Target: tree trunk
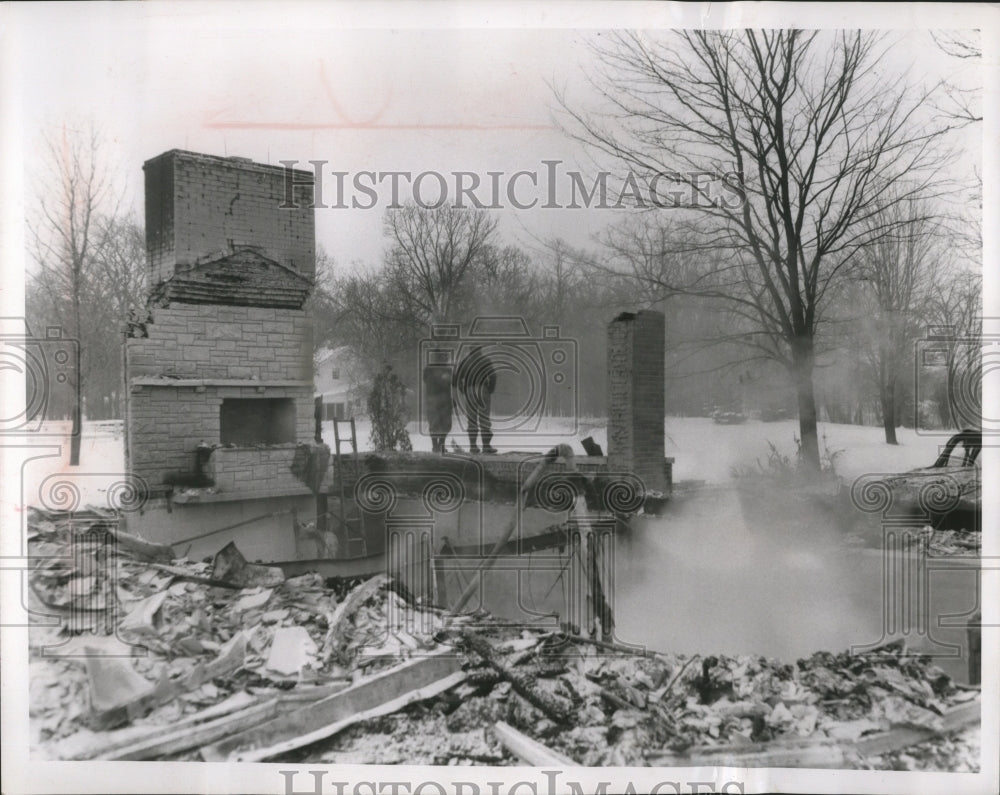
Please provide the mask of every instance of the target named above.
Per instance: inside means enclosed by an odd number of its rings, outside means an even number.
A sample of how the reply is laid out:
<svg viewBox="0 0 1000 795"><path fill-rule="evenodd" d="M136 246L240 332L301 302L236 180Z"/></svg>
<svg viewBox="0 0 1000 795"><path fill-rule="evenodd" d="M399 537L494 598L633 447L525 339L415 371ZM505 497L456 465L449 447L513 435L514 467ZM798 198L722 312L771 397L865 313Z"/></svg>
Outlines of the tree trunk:
<svg viewBox="0 0 1000 795"><path fill-rule="evenodd" d="M70 455L69 466L78 466L80 461L81 435L81 412L79 399L75 399L72 411L72 424L70 444Z"/></svg>
<svg viewBox="0 0 1000 795"><path fill-rule="evenodd" d="M808 468L819 472L820 466L818 443L816 405L813 380L813 355L811 339L801 339L793 346L792 355L794 371L792 375L795 382L799 419L802 462Z"/></svg>
<svg viewBox="0 0 1000 795"><path fill-rule="evenodd" d="M882 379L880 387L880 398L885 439L886 444L897 445L896 430L896 399L894 378Z"/></svg>
<svg viewBox="0 0 1000 795"><path fill-rule="evenodd" d="M71 437L70 438L70 466L78 466L80 461L80 453L82 430L81 405L83 393L83 360L84 350L81 341L81 316L80 293L81 281L78 266L74 271L73 287L74 291L72 299L73 303L73 314L75 325L74 331L81 359L77 371L77 379L73 396Z"/></svg>

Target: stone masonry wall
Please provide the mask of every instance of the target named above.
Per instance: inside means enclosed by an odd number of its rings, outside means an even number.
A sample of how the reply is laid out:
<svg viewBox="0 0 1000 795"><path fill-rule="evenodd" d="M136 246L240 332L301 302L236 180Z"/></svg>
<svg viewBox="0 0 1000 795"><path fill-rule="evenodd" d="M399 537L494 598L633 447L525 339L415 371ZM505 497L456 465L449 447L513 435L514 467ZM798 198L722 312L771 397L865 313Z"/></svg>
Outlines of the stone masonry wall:
<svg viewBox="0 0 1000 795"><path fill-rule="evenodd" d="M264 448L220 448L214 451L207 469L215 481L216 488L223 492L245 492L252 493L264 483L271 492L288 489L304 489L305 485L293 475L290 468L297 446L293 445L277 445Z"/></svg>
<svg viewBox="0 0 1000 795"><path fill-rule="evenodd" d="M286 293L304 297L315 275L315 235L311 172L295 172L294 179L281 167L172 149L145 163L147 252L151 270L149 315L143 334L126 339L127 418L127 461L130 470L155 486L162 485L170 472L194 474L197 445L220 445L220 414L223 399L292 399L295 403L295 439L305 441L313 439L313 346L311 318ZM297 482L286 469L294 454L294 445L227 447L218 458L219 489L261 498L293 488ZM199 292L199 278L214 290L229 284L228 293ZM193 271L190 266L212 262L214 266ZM305 279L287 273L292 269Z"/></svg>
<svg viewBox="0 0 1000 795"><path fill-rule="evenodd" d="M151 285L155 286L173 275L175 264L190 264L201 258L221 252L230 252L236 246L247 245L260 247L266 256L312 279L315 272L314 212L311 205L313 191L310 172L296 171L292 195L297 208L279 209L286 199L286 171L282 167L259 164L240 158L224 158L172 149L145 163L147 248L152 274Z"/></svg>
<svg viewBox="0 0 1000 795"><path fill-rule="evenodd" d="M263 393L253 386L134 386L129 396L127 421L130 431L128 437L128 458L131 471L144 478L153 486L162 484L168 472L194 472L195 449L203 441L209 445L220 444L220 407L224 398L294 398L296 407L296 439L309 441L313 433L313 412L312 391L310 387L268 387ZM248 480L239 482L238 491L266 490L274 487L270 471L250 469ZM248 448L248 452L255 453L263 464L267 448ZM288 484L280 483L276 486L281 488Z"/></svg>
<svg viewBox="0 0 1000 795"><path fill-rule="evenodd" d="M641 478L647 490L666 492L667 486L664 444L665 392L664 342L665 318L661 312L642 311L636 314L625 313L614 320L608 326L608 463L610 472L629 472Z"/></svg>
<svg viewBox="0 0 1000 795"><path fill-rule="evenodd" d="M313 376L312 350L313 346L311 321L305 311L291 309L175 303L168 307L152 308L153 322L146 325L148 338L130 338L126 340L129 377L168 375L180 377L198 378L311 381Z"/></svg>

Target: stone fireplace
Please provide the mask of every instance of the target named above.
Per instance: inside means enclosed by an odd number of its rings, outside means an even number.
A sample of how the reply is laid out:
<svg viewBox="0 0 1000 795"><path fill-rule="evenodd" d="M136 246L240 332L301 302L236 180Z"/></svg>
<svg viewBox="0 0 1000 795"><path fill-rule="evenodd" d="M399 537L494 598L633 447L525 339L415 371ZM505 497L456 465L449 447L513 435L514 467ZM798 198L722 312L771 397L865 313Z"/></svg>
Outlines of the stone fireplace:
<svg viewBox="0 0 1000 795"><path fill-rule="evenodd" d="M289 471L298 442L310 442L314 431L313 402L312 326L304 306L313 286L315 259L311 172L295 172L293 184L286 185L286 169L248 161L173 150L145 162L147 252L150 270L149 316L130 325L124 350L127 386L126 455L129 472L144 479L153 497L138 520L145 536L177 545L198 535L197 550L219 549L234 537L249 558L257 547L284 547L293 556L295 524L315 515L313 493ZM240 523L238 538L223 528ZM291 189L294 207L281 209Z"/></svg>

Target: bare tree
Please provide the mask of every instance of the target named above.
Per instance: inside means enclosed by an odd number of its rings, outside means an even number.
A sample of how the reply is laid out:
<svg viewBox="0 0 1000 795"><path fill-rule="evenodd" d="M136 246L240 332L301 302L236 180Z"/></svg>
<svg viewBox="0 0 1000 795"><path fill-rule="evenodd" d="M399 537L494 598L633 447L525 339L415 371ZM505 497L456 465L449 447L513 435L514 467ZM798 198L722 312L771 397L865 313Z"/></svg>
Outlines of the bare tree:
<svg viewBox="0 0 1000 795"><path fill-rule="evenodd" d="M97 238L91 271L84 280L84 313L81 343L88 352L90 378L85 396L88 409L104 402L105 417L122 417L124 408L122 393L124 383L122 341L128 319L144 317L147 293L147 278L145 238L143 227L132 217L102 216L97 223Z"/></svg>
<svg viewBox="0 0 1000 795"><path fill-rule="evenodd" d="M78 466L80 455L81 410L80 397L91 373L89 352L82 343L85 316L84 311L89 276L94 267L94 257L99 245L101 218L116 216L118 202L113 190L110 172L102 156L100 134L92 127L84 130L63 129L46 140L46 150L52 172L43 180L36 216L29 224L29 238L36 265L35 278L63 325L81 345L80 383L72 385L77 397L72 412L72 429L69 465Z"/></svg>
<svg viewBox="0 0 1000 795"><path fill-rule="evenodd" d="M935 291L932 316L939 332L943 334L947 343L946 376L938 384L937 400L942 426L959 429L963 423L968 423L977 412L981 419L981 394L978 389L970 389L968 385L980 383L975 374L982 372L983 362L982 339L983 273L978 270L953 269L942 276ZM957 417L952 411L953 405L960 406Z"/></svg>
<svg viewBox="0 0 1000 795"><path fill-rule="evenodd" d="M129 318L141 318L144 312L146 293L145 243L143 230L134 219L100 216L93 221L93 253L84 269L78 290L80 309L79 341L81 357L86 368L86 377L79 390L83 408L89 418L121 418L123 409L122 344L124 331ZM27 284L28 315L39 325L65 325L70 309L65 294L52 288L52 274L40 271ZM72 408L66 405L66 410L72 415Z"/></svg>
<svg viewBox="0 0 1000 795"><path fill-rule="evenodd" d="M796 388L803 459L809 466L819 467L814 388L815 339L827 299L862 247L892 227L871 225L891 195L899 203L917 195L933 196L942 189L940 138L945 129L929 129L920 109L929 93L910 91L897 80L886 80L882 37L862 32L750 31L680 31L657 40L632 32L615 33L596 46L601 65L592 80L611 105L603 114L575 108L564 94L559 96L570 133L621 163L649 189L632 192L638 207L663 206L663 184L686 192L686 215L697 220L696 246L715 258L693 282L664 284L673 293L725 300L751 330L743 341L788 368Z"/></svg>
<svg viewBox="0 0 1000 795"><path fill-rule="evenodd" d="M773 358L767 351L748 349L749 339L764 334L734 310L731 302L711 293L724 266L725 251L707 246L696 223L678 223L672 213L642 213L628 215L599 234L600 251L592 254L576 254L589 279L601 279L607 290L606 296L622 307L646 306L663 310L666 314L668 392L673 410L702 416L714 408L743 410L751 383L765 378L772 386L764 392L780 391L763 363ZM698 291L698 301L681 300ZM774 397L767 395L767 404L775 403ZM676 286L685 285L683 294Z"/></svg>
<svg viewBox="0 0 1000 795"><path fill-rule="evenodd" d="M147 289L146 253L144 229L133 216L101 216L97 222L96 244L93 255L93 266L89 281L100 282L100 294L113 315L122 324L130 313L139 313L145 308Z"/></svg>
<svg viewBox="0 0 1000 795"><path fill-rule="evenodd" d="M511 245L501 246L490 244L483 247L474 266L476 294L466 312L477 315L499 314L504 315L519 313L529 322L535 319L539 302L540 281L527 253L519 247Z"/></svg>
<svg viewBox="0 0 1000 795"><path fill-rule="evenodd" d="M384 225L390 244L387 263L390 276L413 304L413 313L427 323L449 320L460 292L469 286L466 280L479 256L491 241L498 221L484 211L449 207L430 209L412 205L387 210Z"/></svg>
<svg viewBox="0 0 1000 795"><path fill-rule="evenodd" d="M963 88L953 82L945 84L944 98L937 106L944 116L960 127L981 122L983 118L980 104L981 88ZM982 62L982 49L979 31L932 31L930 35L933 41L942 52L959 61Z"/></svg>
<svg viewBox="0 0 1000 795"><path fill-rule="evenodd" d="M407 296L403 295L384 270L371 273L354 273L338 279L331 293L331 304L322 310L330 315L323 321L328 330L328 344L349 345L360 360L369 362L369 371L362 375L369 378L375 375L377 366L386 361L395 362L405 377L412 371L412 367L404 366L412 358L419 339L427 330L421 321L410 314L410 302Z"/></svg>
<svg viewBox="0 0 1000 795"><path fill-rule="evenodd" d="M334 259L320 243L316 250L316 264L314 286L306 305L306 309L314 319L314 331L313 335L314 355L321 349L334 345L335 335L334 324L338 315L338 302L337 297L338 287Z"/></svg>
<svg viewBox="0 0 1000 795"><path fill-rule="evenodd" d="M982 406L968 406L968 401L981 400L981 395L973 395L966 389L961 397L954 394L958 384L977 381L967 371L981 371L982 317L982 206L983 182L981 174L977 172L970 186L969 199L965 207L950 219L950 240L959 259L971 264L973 271L959 267L944 271L940 280L934 304L936 321L942 329L949 329L952 341L948 347L947 376L939 382L937 400L942 426L957 428L978 412L981 416ZM982 86L981 79L960 84L959 74L945 84L944 99L935 105L941 114L953 127L961 128L982 122ZM978 30L931 31L931 37L938 48L957 62L982 69L982 31ZM952 403L959 398L966 407L961 416L953 416Z"/></svg>
<svg viewBox="0 0 1000 795"><path fill-rule="evenodd" d="M861 253L855 274L861 285L856 308L862 310L858 319L862 351L878 389L886 444L897 444L896 429L898 423L900 390L911 370L914 345L930 315L935 292L935 267L940 260L939 231L934 214L925 202L913 201L898 203L890 201L884 215L871 220L874 226L889 225L893 231L877 236Z"/></svg>

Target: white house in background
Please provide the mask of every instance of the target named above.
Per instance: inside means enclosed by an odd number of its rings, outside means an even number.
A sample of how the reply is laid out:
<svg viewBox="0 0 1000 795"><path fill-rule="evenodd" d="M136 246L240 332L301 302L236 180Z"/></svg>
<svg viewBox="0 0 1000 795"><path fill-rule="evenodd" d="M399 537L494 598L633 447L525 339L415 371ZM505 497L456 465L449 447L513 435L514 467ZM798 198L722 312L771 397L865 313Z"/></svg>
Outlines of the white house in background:
<svg viewBox="0 0 1000 795"><path fill-rule="evenodd" d="M322 417L324 421L334 419L347 419L365 412L366 385L357 383L354 378L352 355L348 346L342 346L334 349L321 349L315 358L314 386L316 399L322 401L323 410Z"/></svg>

